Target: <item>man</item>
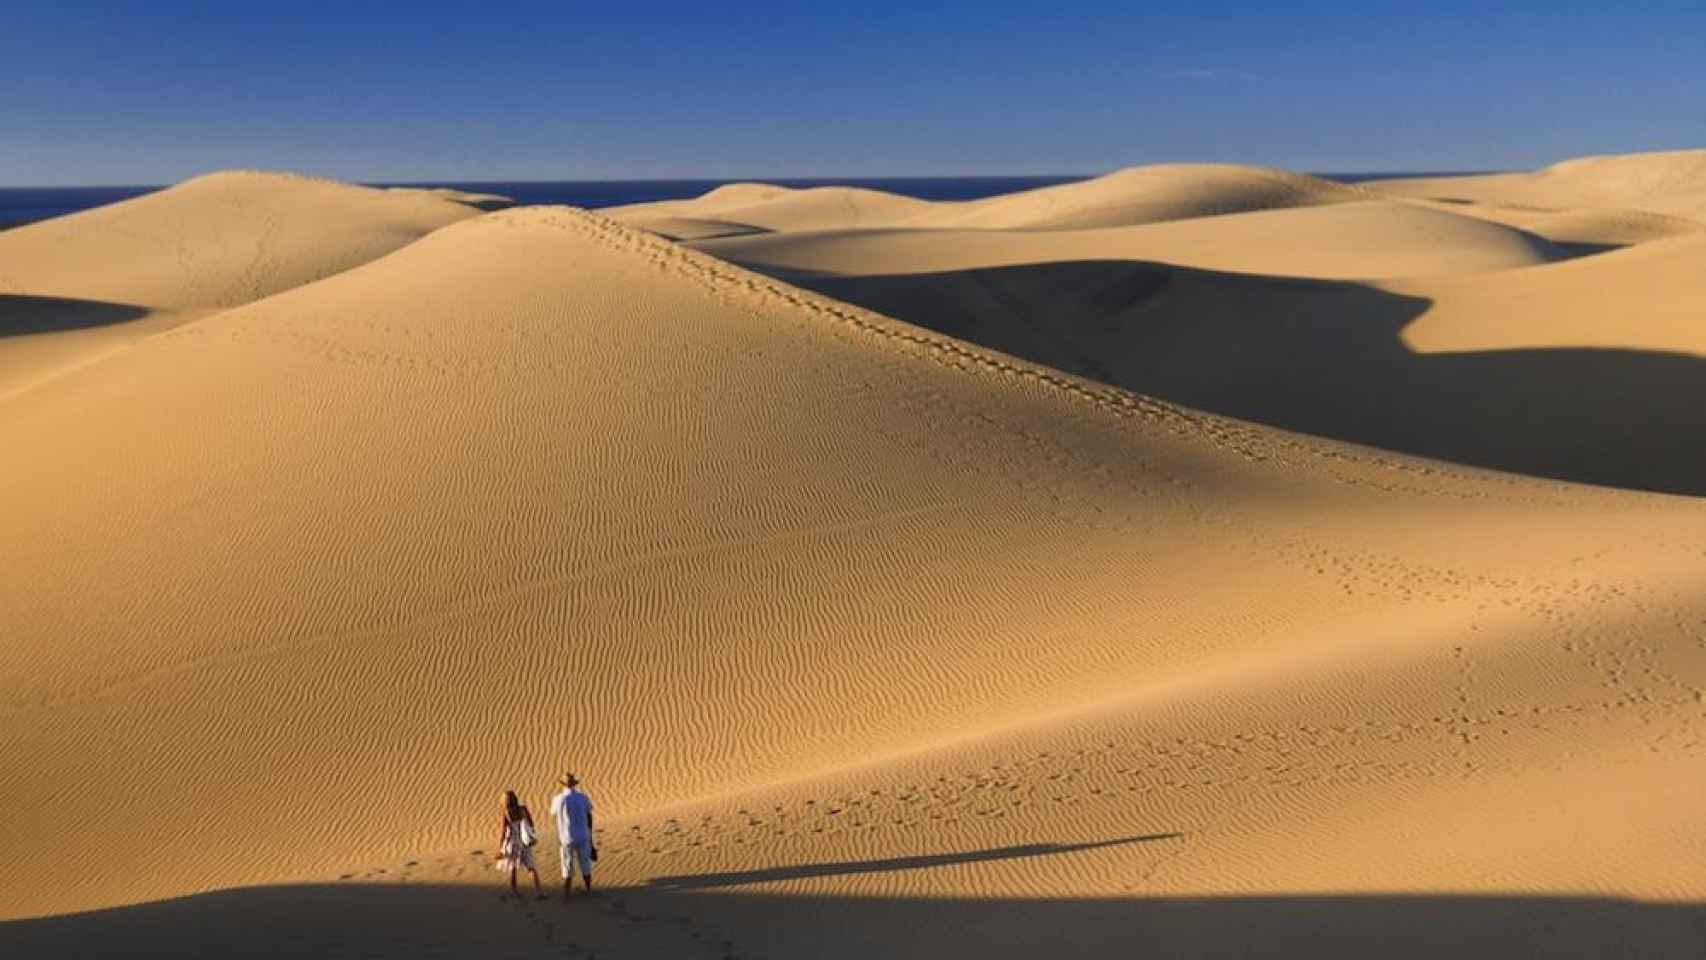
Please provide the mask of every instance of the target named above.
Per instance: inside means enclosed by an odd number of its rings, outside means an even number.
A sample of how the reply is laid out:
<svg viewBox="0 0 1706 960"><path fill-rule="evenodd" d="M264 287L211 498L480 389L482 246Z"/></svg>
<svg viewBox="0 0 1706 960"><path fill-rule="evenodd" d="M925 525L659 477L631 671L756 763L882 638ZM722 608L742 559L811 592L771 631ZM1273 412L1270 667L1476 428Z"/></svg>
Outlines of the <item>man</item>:
<svg viewBox="0 0 1706 960"><path fill-rule="evenodd" d="M580 782L573 772L562 775L559 782L565 789L551 799L551 812L555 819L561 850L560 864L564 883L563 892L565 900L571 897L574 865L577 861L588 893L592 893L593 881L592 872L594 853L592 838L592 801L579 787Z"/></svg>

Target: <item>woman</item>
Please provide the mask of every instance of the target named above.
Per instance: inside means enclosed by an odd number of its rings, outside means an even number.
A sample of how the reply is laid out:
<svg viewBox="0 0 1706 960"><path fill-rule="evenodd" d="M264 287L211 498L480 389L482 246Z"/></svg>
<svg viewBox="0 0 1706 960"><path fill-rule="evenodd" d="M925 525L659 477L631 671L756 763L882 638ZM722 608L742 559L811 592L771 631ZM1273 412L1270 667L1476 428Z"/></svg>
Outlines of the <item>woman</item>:
<svg viewBox="0 0 1706 960"><path fill-rule="evenodd" d="M532 851L537 835L529 810L521 804L514 790L507 790L504 794L497 870L508 870L511 896L519 896L516 881L516 870L524 867L532 873L537 899L544 899Z"/></svg>

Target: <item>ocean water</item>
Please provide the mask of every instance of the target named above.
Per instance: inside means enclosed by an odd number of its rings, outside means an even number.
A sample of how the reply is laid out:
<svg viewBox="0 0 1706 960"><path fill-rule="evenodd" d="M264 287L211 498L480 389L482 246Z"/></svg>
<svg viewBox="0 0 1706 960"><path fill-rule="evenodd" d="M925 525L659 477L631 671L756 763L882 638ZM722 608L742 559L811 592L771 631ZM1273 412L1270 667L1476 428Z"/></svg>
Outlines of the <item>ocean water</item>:
<svg viewBox="0 0 1706 960"><path fill-rule="evenodd" d="M685 179L677 180L585 181L449 181L372 184L378 186L445 187L472 192L501 194L523 205L569 205L590 208L651 201L693 198L724 184L751 180ZM834 185L864 187L930 200L966 200L1081 180L1084 176L1032 176L1024 177L966 177L817 179L763 178L761 182L800 188ZM161 186L106 186L55 188L0 188L0 228L72 213L154 192Z"/></svg>
<svg viewBox="0 0 1706 960"><path fill-rule="evenodd" d="M448 187L473 192L501 194L525 205L562 204L591 208L641 202L693 198L722 185L743 180L684 179L676 180L584 181L457 181L375 185L386 186ZM863 187L929 200L967 200L1087 179L1084 175L1010 177L927 177L824 179L757 178L762 182L800 188L833 185ZM154 192L160 186L102 186L98 187L0 188L0 228L64 215ZM1394 178L1452 175L1426 172L1317 174L1326 178L1348 183Z"/></svg>
<svg viewBox="0 0 1706 960"><path fill-rule="evenodd" d="M100 187L33 188L0 188L0 228L17 225L75 212L128 199L161 189L153 186L104 186Z"/></svg>

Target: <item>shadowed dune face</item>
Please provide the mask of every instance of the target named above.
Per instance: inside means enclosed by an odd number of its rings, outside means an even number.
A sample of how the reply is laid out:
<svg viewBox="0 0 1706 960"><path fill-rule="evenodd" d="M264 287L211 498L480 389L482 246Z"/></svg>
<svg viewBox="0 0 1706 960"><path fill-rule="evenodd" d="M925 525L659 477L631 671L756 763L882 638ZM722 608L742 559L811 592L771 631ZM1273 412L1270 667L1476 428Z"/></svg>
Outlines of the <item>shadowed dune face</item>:
<svg viewBox="0 0 1706 960"><path fill-rule="evenodd" d="M1539 957L1578 958L1689 957L1706 938L1706 906L1693 903L1647 903L1600 897L1305 895L1288 897L942 898L779 896L759 892L627 891L572 903L496 904L490 890L451 885L336 884L252 888L47 919L0 923L0 947L13 956L243 956L280 958L465 956L520 957L562 952L604 956L843 957L968 955L1019 960L1043 955L1219 958L1282 956L1333 960Z"/></svg>
<svg viewBox="0 0 1706 960"><path fill-rule="evenodd" d="M857 277L795 277L795 282L833 297L1093 379L1202 409L1294 430L1461 463L1556 479L1706 496L1706 448L1677 438L1706 434L1706 358L1689 353L1624 349L1548 348L1418 353L1405 344L1404 331L1431 307L1431 300L1357 284L1314 282L1186 270L1159 264L1114 261L1052 263L928 274Z"/></svg>
<svg viewBox="0 0 1706 960"><path fill-rule="evenodd" d="M146 308L134 305L65 298L0 293L0 337L8 337L73 330L125 322L143 317L149 312Z"/></svg>
<svg viewBox="0 0 1706 960"><path fill-rule="evenodd" d="M130 344L195 317L195 313L172 315L133 304L53 296L0 293L0 401L69 369L110 354Z"/></svg>

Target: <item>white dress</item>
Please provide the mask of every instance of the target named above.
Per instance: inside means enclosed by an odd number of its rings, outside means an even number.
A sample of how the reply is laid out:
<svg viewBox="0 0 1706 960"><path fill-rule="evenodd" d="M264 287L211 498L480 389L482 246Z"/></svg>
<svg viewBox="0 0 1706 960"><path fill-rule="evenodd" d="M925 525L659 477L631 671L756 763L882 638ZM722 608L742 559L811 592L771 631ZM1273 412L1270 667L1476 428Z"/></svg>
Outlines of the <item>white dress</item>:
<svg viewBox="0 0 1706 960"><path fill-rule="evenodd" d="M523 835L523 820L507 821L496 867L500 871L506 872L517 869L536 870L532 848L528 846Z"/></svg>

